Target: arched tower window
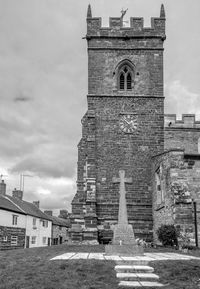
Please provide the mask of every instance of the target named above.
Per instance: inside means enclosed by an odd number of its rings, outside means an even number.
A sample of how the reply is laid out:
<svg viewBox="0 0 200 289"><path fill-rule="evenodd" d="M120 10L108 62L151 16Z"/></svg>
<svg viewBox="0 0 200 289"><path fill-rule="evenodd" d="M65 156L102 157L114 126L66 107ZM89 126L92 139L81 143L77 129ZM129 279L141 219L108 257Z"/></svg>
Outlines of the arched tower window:
<svg viewBox="0 0 200 289"><path fill-rule="evenodd" d="M126 60L122 62L121 62L119 66L118 67L118 81L117 79L118 85L118 90L128 91L132 90L133 86L134 72L134 67L130 60Z"/></svg>

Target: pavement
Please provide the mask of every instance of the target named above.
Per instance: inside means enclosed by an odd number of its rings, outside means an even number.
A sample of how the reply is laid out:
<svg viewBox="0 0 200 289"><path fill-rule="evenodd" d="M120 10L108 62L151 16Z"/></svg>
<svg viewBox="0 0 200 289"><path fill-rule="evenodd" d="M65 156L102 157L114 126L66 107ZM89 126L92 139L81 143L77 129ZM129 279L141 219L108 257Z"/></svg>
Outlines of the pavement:
<svg viewBox="0 0 200 289"><path fill-rule="evenodd" d="M146 253L145 252L143 256L125 256L111 255L107 255L104 253L79 253L71 252L69 253L65 253L61 255L55 257L50 260L64 260L85 259L92 259L103 260L124 261L144 261L144 263L159 260L157 261L164 260L190 260L195 259L200 260L200 258L192 256L175 253Z"/></svg>

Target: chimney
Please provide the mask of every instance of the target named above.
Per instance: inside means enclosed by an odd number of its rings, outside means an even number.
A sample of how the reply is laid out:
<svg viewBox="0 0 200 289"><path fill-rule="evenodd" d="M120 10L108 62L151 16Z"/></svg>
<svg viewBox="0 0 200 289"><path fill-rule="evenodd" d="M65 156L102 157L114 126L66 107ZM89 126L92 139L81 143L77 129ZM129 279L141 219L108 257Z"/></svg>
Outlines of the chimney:
<svg viewBox="0 0 200 289"><path fill-rule="evenodd" d="M19 190L17 190L16 187L12 193L12 196L21 200L23 199L23 191Z"/></svg>
<svg viewBox="0 0 200 289"><path fill-rule="evenodd" d="M39 203L41 202L37 201L33 201L33 203L39 210Z"/></svg>
<svg viewBox="0 0 200 289"><path fill-rule="evenodd" d="M2 180L0 184L0 195L6 195L6 183L5 185L4 180Z"/></svg>
<svg viewBox="0 0 200 289"><path fill-rule="evenodd" d="M46 215L53 216L53 214L52 210L45 210L44 212Z"/></svg>

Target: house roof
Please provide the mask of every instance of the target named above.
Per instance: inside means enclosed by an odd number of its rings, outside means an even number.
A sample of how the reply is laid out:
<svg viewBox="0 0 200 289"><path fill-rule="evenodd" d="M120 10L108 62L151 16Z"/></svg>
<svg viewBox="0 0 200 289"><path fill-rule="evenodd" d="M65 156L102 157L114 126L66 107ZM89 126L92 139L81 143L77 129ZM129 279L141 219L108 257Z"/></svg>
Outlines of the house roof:
<svg viewBox="0 0 200 289"><path fill-rule="evenodd" d="M0 195L0 208L6 210L18 213L25 214L26 216L26 212L25 212L8 198L8 196Z"/></svg>
<svg viewBox="0 0 200 289"><path fill-rule="evenodd" d="M15 197L9 196L7 195L6 197L18 207L22 210L25 214L40 218L48 220L52 220L45 214L35 205L32 203L22 200L19 199Z"/></svg>
<svg viewBox="0 0 200 289"><path fill-rule="evenodd" d="M53 216L49 216L48 214L48 217L52 220L52 224L55 225L66 227L69 227L70 225L70 221L66 219L61 218Z"/></svg>

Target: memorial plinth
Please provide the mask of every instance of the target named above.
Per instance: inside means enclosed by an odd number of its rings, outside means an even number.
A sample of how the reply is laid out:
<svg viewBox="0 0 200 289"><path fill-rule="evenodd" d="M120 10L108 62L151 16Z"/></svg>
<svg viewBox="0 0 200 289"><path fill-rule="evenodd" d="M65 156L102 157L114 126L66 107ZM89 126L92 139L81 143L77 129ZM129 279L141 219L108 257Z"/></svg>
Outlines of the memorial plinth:
<svg viewBox="0 0 200 289"><path fill-rule="evenodd" d="M120 188L119 192L120 196L119 201L118 224L115 225L114 229L114 233L113 237L112 244L106 246L105 249L106 254L111 255L121 255L125 256L142 255L143 253L143 248L138 246L136 243L132 225L128 224L127 207L126 202L126 198L125 183L132 183L132 178L125 178L125 171L120 169L119 173L119 177L121 178L113 178L113 183L118 183L120 184Z"/></svg>

